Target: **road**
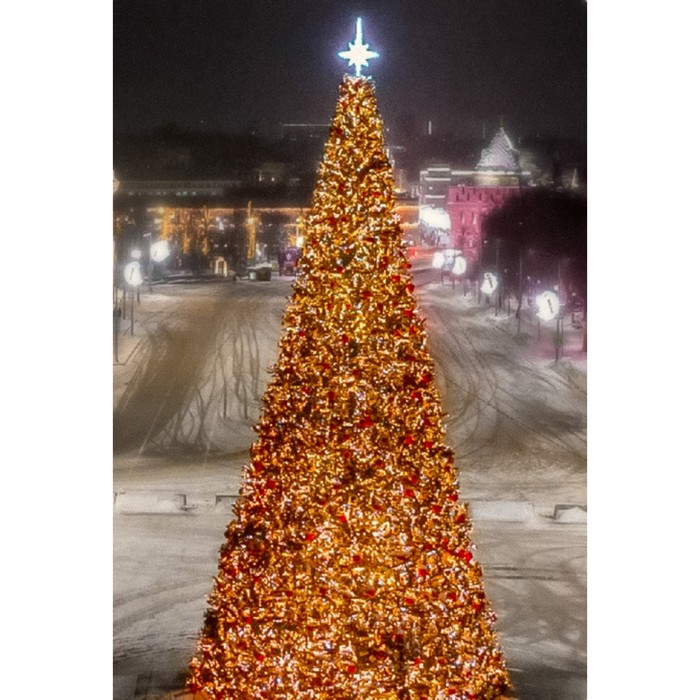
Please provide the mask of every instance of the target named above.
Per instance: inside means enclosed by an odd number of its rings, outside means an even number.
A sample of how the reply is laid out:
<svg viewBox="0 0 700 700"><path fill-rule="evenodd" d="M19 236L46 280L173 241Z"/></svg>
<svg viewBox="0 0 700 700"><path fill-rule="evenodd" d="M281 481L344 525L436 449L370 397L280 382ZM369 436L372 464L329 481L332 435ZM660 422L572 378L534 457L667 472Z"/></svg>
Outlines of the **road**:
<svg viewBox="0 0 700 700"><path fill-rule="evenodd" d="M114 700L139 700L148 694L155 696L184 686L184 676L202 619L229 515L223 506L218 511L173 515L130 515L114 516L114 566L123 584L114 587ZM476 552L484 568L485 589L498 615L498 626L519 700L586 700L586 601L585 528L580 525L551 525L536 529L524 529L522 523L476 522L475 531Z"/></svg>
<svg viewBox="0 0 700 700"><path fill-rule="evenodd" d="M415 272L420 309L427 319L429 348L436 364L436 378L443 400L449 439L469 494L477 498L497 481L502 496L531 499L547 480L549 487L558 491L557 500L578 502L585 495L587 378L564 362L543 372L543 363L532 358L532 347L513 333L513 318L490 319L483 306L467 305L459 291L437 284L432 269ZM159 286L157 304L143 298L140 322L145 334L122 387L115 387L114 448L117 455L138 449L140 455L191 452L239 454L249 446L260 400L276 358L282 315L290 289L290 282L278 279L271 283L235 282Z"/></svg>
<svg viewBox="0 0 700 700"><path fill-rule="evenodd" d="M126 363L115 367L114 456L114 490L122 494L183 494L199 508L150 516L114 511L114 700L140 700L180 687L203 615L229 515L230 501L215 502L216 495L237 493L262 395L277 355L282 316L292 282L275 278L270 282L220 282L157 285L152 295L143 294L137 311L139 343ZM584 524L558 524L545 514L554 503L586 504L586 376L571 363L543 360L531 320L517 337L512 317L499 316L438 281L431 270L418 270L414 276L447 419L448 442L455 450L462 495L468 500L508 500L534 503L539 516L528 522L476 521L474 535L484 567L486 589L499 616L499 628L519 700L585 700L586 691L586 530Z"/></svg>

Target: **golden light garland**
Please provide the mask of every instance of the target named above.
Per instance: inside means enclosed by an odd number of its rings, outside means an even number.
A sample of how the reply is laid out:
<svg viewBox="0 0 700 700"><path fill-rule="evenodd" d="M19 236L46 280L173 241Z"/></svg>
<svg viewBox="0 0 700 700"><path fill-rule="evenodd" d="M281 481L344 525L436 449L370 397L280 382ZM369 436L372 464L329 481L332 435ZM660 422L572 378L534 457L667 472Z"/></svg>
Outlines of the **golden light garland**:
<svg viewBox="0 0 700 700"><path fill-rule="evenodd" d="M501 648L493 629L495 617L483 590L481 568L473 556L467 507L458 500L457 475L452 452L445 444L445 430L422 318L418 315L410 269L402 247L391 168L385 152L382 124L371 78L344 76L306 227L305 250L285 315L278 360L263 400L263 409L233 519L229 525L196 654L191 663L190 689L200 697L215 700L475 699L490 700L503 696L510 686Z"/></svg>

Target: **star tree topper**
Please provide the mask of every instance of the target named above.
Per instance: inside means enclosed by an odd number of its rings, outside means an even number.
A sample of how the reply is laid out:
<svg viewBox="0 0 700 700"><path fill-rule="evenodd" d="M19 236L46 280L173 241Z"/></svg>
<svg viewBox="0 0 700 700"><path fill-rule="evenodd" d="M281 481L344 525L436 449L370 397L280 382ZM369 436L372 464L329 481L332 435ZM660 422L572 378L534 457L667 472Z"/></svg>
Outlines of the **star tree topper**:
<svg viewBox="0 0 700 700"><path fill-rule="evenodd" d="M358 16L356 26L356 33L355 42L348 45L349 50L337 53L342 58L347 59L350 66L355 65L356 71L356 76L360 76L362 66L369 66L367 59L379 57L379 53L368 50L368 44L363 44L362 39L362 21Z"/></svg>

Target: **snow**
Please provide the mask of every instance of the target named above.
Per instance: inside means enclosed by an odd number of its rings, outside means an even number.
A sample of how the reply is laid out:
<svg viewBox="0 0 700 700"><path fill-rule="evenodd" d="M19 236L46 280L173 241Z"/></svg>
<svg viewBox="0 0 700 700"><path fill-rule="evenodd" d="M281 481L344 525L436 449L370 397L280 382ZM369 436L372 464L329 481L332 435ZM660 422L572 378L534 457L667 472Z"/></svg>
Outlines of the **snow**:
<svg viewBox="0 0 700 700"><path fill-rule="evenodd" d="M115 446L114 465L114 700L146 700L180 689L200 626L232 504L240 485L240 469L247 459L260 397L276 357L282 317L292 280L274 274L270 281L213 281L207 284L160 285L140 296L132 338L129 319L122 321L118 363L114 363ZM582 347L582 333L566 318L564 356L555 362L551 323L538 325L526 308L519 335L513 309L496 312L457 285L443 284L427 260L417 262L414 277L420 310L426 318L429 347L436 363L436 378L447 416L448 443L455 451L462 498L470 503L478 558L484 567L485 587L499 619L497 624L519 700L583 700L586 696L586 565L587 359Z"/></svg>

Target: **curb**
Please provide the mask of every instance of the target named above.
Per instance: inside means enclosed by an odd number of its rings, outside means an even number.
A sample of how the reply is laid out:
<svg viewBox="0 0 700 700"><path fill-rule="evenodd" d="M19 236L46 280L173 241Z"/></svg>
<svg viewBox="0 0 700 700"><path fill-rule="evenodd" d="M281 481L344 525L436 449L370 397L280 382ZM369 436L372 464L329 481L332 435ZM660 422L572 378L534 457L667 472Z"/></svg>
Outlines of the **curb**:
<svg viewBox="0 0 700 700"><path fill-rule="evenodd" d="M155 491L121 490L113 493L113 505L115 514L123 515L196 514L230 514L233 506L239 497L235 494L206 494L188 495L184 493L168 491ZM580 504L567 504L541 505L536 508L534 503L525 501L493 500L462 501L468 508L472 521L481 522L523 523L587 524L587 506Z"/></svg>

